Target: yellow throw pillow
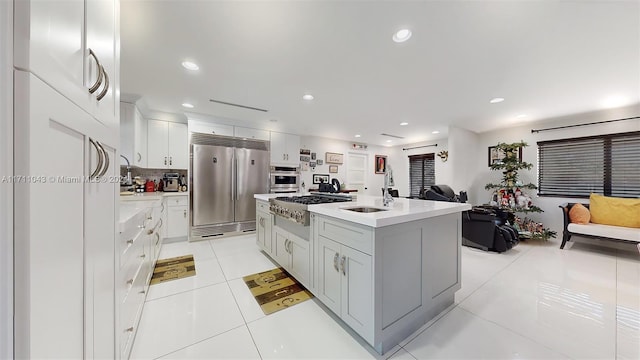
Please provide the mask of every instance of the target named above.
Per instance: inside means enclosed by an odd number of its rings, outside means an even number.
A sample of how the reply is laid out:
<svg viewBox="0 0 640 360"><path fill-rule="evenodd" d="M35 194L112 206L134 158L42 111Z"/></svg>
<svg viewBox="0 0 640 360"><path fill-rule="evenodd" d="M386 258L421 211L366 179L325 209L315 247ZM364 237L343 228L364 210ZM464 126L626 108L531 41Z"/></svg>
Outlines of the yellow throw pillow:
<svg viewBox="0 0 640 360"><path fill-rule="evenodd" d="M640 228L640 199L632 199L609 197L596 194L590 194L590 206L591 222L599 224L619 226L636 228Z"/></svg>
<svg viewBox="0 0 640 360"><path fill-rule="evenodd" d="M590 211L583 204L577 203L571 207L569 212L569 216L571 223L584 224L588 224L590 221L590 216L591 218Z"/></svg>

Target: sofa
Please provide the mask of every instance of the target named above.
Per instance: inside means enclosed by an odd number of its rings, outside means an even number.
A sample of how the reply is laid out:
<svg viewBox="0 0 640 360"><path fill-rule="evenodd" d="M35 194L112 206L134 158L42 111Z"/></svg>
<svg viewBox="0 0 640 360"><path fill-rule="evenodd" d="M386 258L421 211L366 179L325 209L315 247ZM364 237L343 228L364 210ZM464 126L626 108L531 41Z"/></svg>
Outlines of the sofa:
<svg viewBox="0 0 640 360"><path fill-rule="evenodd" d="M564 224L563 237L560 249L563 249L567 241L571 240L571 236L576 235L590 238L594 238L636 244L640 244L640 228L613 225L599 224L590 222L585 224L575 223L571 222L569 214L571 210L577 203L566 203L559 206L563 211ZM579 203L588 209L590 204Z"/></svg>

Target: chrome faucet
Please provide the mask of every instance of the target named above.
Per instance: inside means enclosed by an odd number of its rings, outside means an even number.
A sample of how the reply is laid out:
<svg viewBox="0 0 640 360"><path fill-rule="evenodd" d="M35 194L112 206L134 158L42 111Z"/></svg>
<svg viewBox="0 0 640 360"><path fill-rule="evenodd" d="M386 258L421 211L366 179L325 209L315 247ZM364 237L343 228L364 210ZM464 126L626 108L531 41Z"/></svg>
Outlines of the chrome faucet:
<svg viewBox="0 0 640 360"><path fill-rule="evenodd" d="M125 160L127 163L127 168L126 166L127 172L126 178L124 178L121 180L121 184L124 185L132 185L131 168L129 160L123 155L121 154L120 156L125 159Z"/></svg>
<svg viewBox="0 0 640 360"><path fill-rule="evenodd" d="M390 205L394 200L392 196L390 194L388 190L390 185L391 186L393 182L392 177L392 170L389 164L387 162L384 175L384 187L383 202L383 206L387 207L391 206Z"/></svg>

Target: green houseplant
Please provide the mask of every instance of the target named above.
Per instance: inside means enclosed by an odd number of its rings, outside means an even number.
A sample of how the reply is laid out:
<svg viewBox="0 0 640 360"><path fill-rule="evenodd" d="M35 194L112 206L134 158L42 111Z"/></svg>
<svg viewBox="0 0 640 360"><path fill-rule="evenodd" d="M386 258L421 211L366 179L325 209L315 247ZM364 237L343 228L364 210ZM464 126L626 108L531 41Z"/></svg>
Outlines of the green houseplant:
<svg viewBox="0 0 640 360"><path fill-rule="evenodd" d="M510 214L509 219L518 230L524 234L529 234L531 238L537 238L546 240L551 237L556 237L556 232L543 227L541 223L537 223L527 218L523 219L516 216L516 213L539 213L544 211L541 208L533 204L530 196L528 196L524 190L534 190L538 187L532 183L522 183L518 177L518 171L523 169L530 170L533 165L524 161L520 161L519 153L523 148L528 146L527 142L521 141L514 143L498 143L496 148L503 156L501 160L490 164L491 170L502 171L502 178L500 183L490 183L485 185L485 190L493 190L491 204Z"/></svg>

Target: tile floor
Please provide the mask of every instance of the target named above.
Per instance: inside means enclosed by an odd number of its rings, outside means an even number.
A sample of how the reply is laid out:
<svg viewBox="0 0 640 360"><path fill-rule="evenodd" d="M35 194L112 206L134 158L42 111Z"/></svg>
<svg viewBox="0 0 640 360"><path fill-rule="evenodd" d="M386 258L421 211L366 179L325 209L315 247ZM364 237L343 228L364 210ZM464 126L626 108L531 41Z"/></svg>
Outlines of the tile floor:
<svg viewBox="0 0 640 360"><path fill-rule="evenodd" d="M197 276L151 286L131 355L131 359L269 359L273 358L356 359L452 359L475 358L504 359L536 358L543 359L640 359L640 257L637 252L612 249L580 243L570 243L561 251L556 242L543 243L539 242L524 243L501 255L463 247L462 260L462 289L456 293L455 304L383 356L378 356L342 328L313 300L267 316L263 314L241 279L242 276L271 269L276 266L255 246L255 234L194 243L172 243L163 246L160 258L195 254Z"/></svg>

